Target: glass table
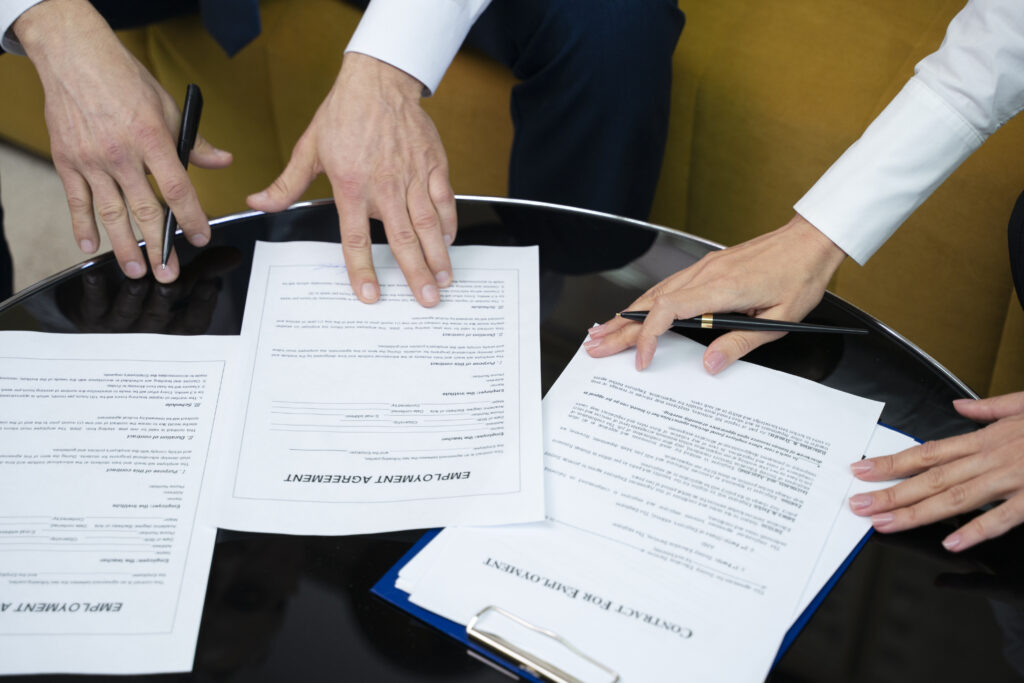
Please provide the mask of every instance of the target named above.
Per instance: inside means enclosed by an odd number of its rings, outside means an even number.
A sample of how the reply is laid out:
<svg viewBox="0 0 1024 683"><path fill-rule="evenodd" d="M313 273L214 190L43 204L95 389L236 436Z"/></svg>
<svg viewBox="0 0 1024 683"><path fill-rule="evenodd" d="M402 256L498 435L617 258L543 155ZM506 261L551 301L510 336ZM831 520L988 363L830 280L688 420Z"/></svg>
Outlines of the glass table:
<svg viewBox="0 0 1024 683"><path fill-rule="evenodd" d="M369 593L369 588L421 534L416 532L340 537L296 537L221 531L218 538L192 673L151 677L160 680L275 681L503 681L509 677L466 653L466 648ZM1024 678L1024 589L1024 531L1018 530L955 557L940 547L952 521L890 536L874 535L773 670L770 681L1014 681ZM337 217L331 201L300 204L280 214L247 213L214 220L212 242L199 251L179 237L175 245L183 265L181 279L170 285L124 279L110 253L99 256L45 280L0 304L0 328L72 333L99 332L238 335L255 241L338 241ZM573 355L591 324L606 320L657 281L720 247L705 240L642 222L553 205L495 198L459 197L459 244L540 245L542 385L546 392ZM870 328L869 336L791 335L752 353L747 360L886 403L881 422L922 440L941 438L977 427L952 411L951 400L973 395L969 388L895 331L846 302L828 294L808 321ZM705 343L717 332L694 330L686 334ZM374 224L374 241L385 241L382 228Z"/></svg>

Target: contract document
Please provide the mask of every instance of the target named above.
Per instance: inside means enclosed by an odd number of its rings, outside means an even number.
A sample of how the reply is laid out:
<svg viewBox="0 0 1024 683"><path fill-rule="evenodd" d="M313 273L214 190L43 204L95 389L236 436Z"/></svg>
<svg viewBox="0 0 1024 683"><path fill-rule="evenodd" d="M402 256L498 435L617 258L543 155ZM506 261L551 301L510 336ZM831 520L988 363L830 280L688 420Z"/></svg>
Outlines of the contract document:
<svg viewBox="0 0 1024 683"><path fill-rule="evenodd" d="M802 379L742 362L715 378L704 373L700 359L705 348L676 334L662 336L655 364L637 374L630 352L598 361L580 351L544 399L547 522L490 529L446 529L404 568L396 584L413 603L463 625L489 604L505 608L529 622L554 631L623 676L623 680L759 681L766 677L781 640L807 599L808 586L830 534L847 511L847 494L853 479L848 466L865 453L882 405ZM540 658L565 664L564 648L547 639L532 644Z"/></svg>
<svg viewBox="0 0 1024 683"><path fill-rule="evenodd" d="M88 673L135 674L191 670L216 530L203 522L200 510L215 430L225 418L218 410L218 401L232 405L225 369L235 350L236 338L187 338L153 335L58 335L0 331L0 673Z"/></svg>
<svg viewBox="0 0 1024 683"><path fill-rule="evenodd" d="M539 304L536 248L454 247L449 251L456 277L435 308L423 308L415 301L387 246L374 246L373 257L382 295L376 304L366 305L353 296L338 243L258 243L251 274L242 333L251 382L244 405L243 426L228 467L218 525L233 529L280 533L337 535L463 524L494 524L543 520L543 463L540 403Z"/></svg>

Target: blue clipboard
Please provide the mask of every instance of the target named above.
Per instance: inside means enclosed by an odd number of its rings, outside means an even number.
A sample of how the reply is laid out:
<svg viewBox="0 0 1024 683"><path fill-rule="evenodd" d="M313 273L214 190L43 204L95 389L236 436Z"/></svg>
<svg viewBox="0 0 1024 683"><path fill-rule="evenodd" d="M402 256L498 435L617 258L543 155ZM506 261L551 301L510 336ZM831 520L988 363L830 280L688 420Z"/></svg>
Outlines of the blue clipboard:
<svg viewBox="0 0 1024 683"><path fill-rule="evenodd" d="M410 602L408 594L395 587L399 571L442 530L435 529L426 532L371 589L372 593L457 640L481 656L533 683L545 683L519 666L470 641L465 626L442 617ZM772 666L776 665L796 639L802 630L847 569L860 552L874 532L869 529L788 630L781 643ZM900 433L901 431L880 423L884 427Z"/></svg>
<svg viewBox="0 0 1024 683"><path fill-rule="evenodd" d="M468 648L498 665L515 673L525 680L537 683L544 683L519 666L470 641L465 626L438 615L410 602L408 594L395 587L399 571L442 530L435 529L427 532L371 588L372 593L462 643ZM867 542L873 531L869 530L859 542L786 633L773 663L773 668L792 644L812 616Z"/></svg>
<svg viewBox="0 0 1024 683"><path fill-rule="evenodd" d="M396 587L399 571L431 541L440 533L441 529L433 529L425 533L370 589L372 593L458 641L474 652L501 667L513 672L531 683L545 683L540 679L534 676L516 664L497 655L490 651L471 642L468 637L466 627L456 622L449 620L410 602L408 594Z"/></svg>

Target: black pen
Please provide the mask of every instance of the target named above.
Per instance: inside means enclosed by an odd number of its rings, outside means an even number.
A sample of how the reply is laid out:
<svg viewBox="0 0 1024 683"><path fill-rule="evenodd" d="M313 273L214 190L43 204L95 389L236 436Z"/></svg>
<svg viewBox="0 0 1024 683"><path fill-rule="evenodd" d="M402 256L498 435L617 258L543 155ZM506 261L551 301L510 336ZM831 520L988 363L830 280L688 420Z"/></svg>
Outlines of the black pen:
<svg viewBox="0 0 1024 683"><path fill-rule="evenodd" d="M866 329L806 323L771 320L732 314L705 314L691 319L675 319L672 324L672 328L690 328L763 331L800 332L810 332L844 334L868 334ZM635 321L644 321L649 311L625 311L616 314L620 317Z"/></svg>
<svg viewBox="0 0 1024 683"><path fill-rule="evenodd" d="M187 170L190 153L195 143L202 106L202 97L199 87L195 84L188 84L183 109L181 126L177 142L177 151L180 162ZM171 251L173 239L177 226L177 221L172 211L168 208L164 230L161 265L166 266Z"/></svg>

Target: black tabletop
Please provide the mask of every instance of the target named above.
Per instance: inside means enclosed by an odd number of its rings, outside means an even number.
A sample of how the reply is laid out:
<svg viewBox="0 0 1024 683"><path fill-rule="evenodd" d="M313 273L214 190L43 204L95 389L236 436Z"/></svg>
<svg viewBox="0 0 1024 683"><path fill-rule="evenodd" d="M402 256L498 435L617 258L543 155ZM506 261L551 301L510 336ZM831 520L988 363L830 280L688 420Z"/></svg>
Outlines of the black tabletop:
<svg viewBox="0 0 1024 683"><path fill-rule="evenodd" d="M305 537L219 532L192 673L139 678L207 681L503 681L509 678L466 654L466 648L369 593L369 588L421 534L413 532L340 537ZM889 536L874 534L773 671L769 681L1017 681L1024 676L1024 532L1017 531L956 556L944 551L939 543L961 519ZM175 245L183 266L181 279L171 285L125 280L109 253L68 270L0 304L0 328L60 332L147 332L230 335L239 333L255 241L338 241L337 218L331 202L317 202L276 214L245 214L215 221L211 243L198 251L179 238ZM718 247L703 240L635 221L537 203L481 198L459 198L459 244L540 245L542 385L547 390L575 352L590 325L607 319L653 284ZM828 295L807 320L837 325L869 327L869 336L792 335L752 353L748 360L886 403L881 422L925 441L977 428L954 412L950 401L971 391L898 334L846 302ZM689 331L687 335L706 343L715 332ZM380 225L374 225L375 241L384 241Z"/></svg>

